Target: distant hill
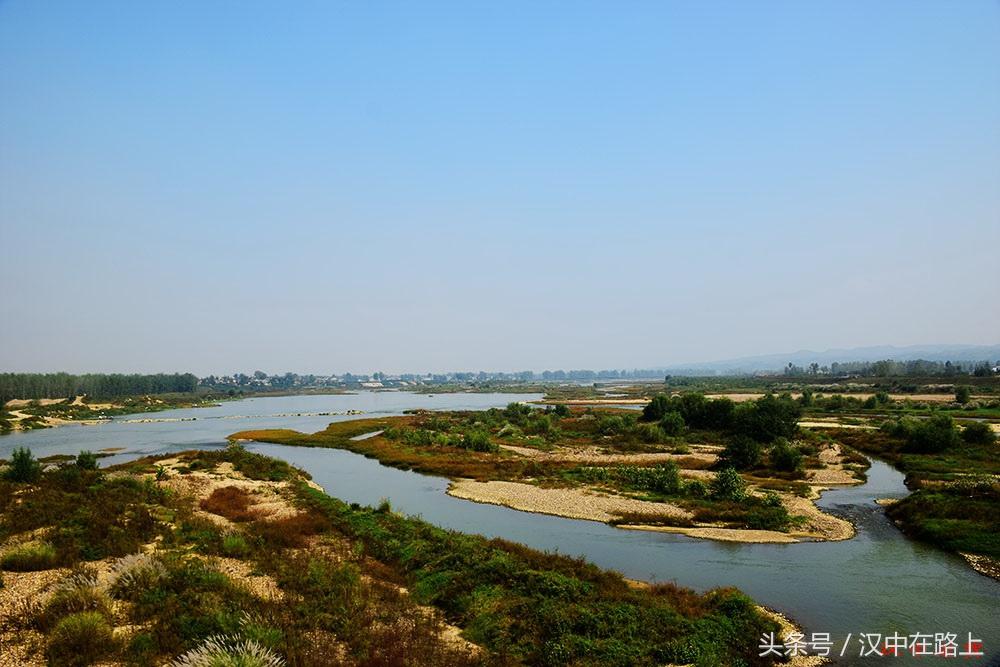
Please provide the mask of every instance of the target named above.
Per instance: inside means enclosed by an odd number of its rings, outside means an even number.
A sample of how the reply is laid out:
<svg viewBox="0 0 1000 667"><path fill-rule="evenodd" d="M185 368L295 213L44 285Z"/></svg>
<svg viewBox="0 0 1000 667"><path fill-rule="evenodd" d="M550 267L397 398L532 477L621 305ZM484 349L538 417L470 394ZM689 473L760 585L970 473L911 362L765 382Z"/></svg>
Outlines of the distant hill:
<svg viewBox="0 0 1000 667"><path fill-rule="evenodd" d="M1000 359L1000 345L921 345L900 347L890 346L879 346L833 349L820 352L808 350L793 352L745 357L715 361L665 366L666 371L691 374L717 374L779 371L791 363L798 366L806 366L811 363L829 365L835 362L870 362L889 359L900 361L914 360L968 362L988 360L995 363Z"/></svg>

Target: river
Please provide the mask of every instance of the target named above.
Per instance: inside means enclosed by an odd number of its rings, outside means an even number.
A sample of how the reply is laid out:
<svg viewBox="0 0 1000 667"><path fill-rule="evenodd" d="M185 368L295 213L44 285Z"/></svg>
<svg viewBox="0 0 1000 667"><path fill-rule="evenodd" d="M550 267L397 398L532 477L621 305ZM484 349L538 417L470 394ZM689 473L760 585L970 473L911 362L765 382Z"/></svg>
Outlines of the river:
<svg viewBox="0 0 1000 667"><path fill-rule="evenodd" d="M620 530L604 524L523 512L447 497L447 479L393 469L347 451L251 443L250 449L286 460L310 472L328 493L346 501L372 505L387 497L395 509L452 529L509 539L537 548L582 557L636 579L673 582L701 590L722 586L737 586L761 603L785 613L811 633L830 633L837 656L846 643L848 648L836 664L860 665L911 662L903 657L860 658L860 634L955 633L963 643L969 634L983 642L988 659L961 660L961 664L1000 664L1000 583L974 572L960 558L903 537L873 499L907 495L901 474L882 462L873 460L866 484L827 491L817 504L851 520L857 527L857 537L843 542L811 542L787 545L724 543L665 533ZM29 446L37 456L119 447L125 450L101 462L105 466L149 454L223 446L228 433L251 428L290 428L313 433L332 421L399 413L406 408L483 409L517 400L535 400L539 395L493 394L416 394L401 392L367 392L350 395L272 397L227 402L218 407L168 411L122 418L97 426L73 425L0 437L0 457L7 457L15 446ZM317 412L343 412L360 409L365 415L315 416ZM949 660L921 657L919 664L950 664ZM129 419L186 420L137 423Z"/></svg>

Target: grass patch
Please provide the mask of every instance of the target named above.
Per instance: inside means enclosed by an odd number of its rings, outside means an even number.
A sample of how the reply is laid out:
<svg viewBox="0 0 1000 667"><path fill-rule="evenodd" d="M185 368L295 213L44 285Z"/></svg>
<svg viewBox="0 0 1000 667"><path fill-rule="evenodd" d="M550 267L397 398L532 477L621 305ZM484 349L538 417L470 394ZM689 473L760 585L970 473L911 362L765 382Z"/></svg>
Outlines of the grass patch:
<svg viewBox="0 0 1000 667"><path fill-rule="evenodd" d="M49 634L46 656L50 665L73 667L91 665L115 651L115 641L112 629L105 615L96 611L85 611L67 616L59 621Z"/></svg>
<svg viewBox="0 0 1000 667"><path fill-rule="evenodd" d="M949 550L975 553L1000 559L1000 535L997 531L996 517L1000 514L1000 483L986 479L979 481L969 481L952 483L939 488L918 490L906 498L887 507L885 512L901 526L903 530L917 538Z"/></svg>
<svg viewBox="0 0 1000 667"><path fill-rule="evenodd" d="M57 566L57 556L56 549L49 543L27 543L13 548L4 553L0 558L0 568L7 571L24 572L46 570L51 569Z"/></svg>

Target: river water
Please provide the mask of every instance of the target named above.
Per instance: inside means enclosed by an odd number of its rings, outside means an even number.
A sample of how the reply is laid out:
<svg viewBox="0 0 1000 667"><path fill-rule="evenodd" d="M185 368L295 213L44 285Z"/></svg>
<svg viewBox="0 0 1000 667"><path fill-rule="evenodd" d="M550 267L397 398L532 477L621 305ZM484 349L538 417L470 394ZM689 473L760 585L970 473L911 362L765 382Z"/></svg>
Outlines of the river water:
<svg viewBox="0 0 1000 667"><path fill-rule="evenodd" d="M843 542L811 542L787 545L723 543L664 533L620 530L603 524L529 513L447 497L448 479L388 468L375 461L343 450L290 447L252 442L248 448L286 460L308 471L328 493L346 501L372 505L387 497L395 509L448 528L516 541L536 548L582 557L636 579L673 582L701 590L722 586L737 586L761 603L785 613L803 626L806 634L829 633L833 644L837 664L952 664L944 658L860 657L862 634L955 633L963 645L969 633L984 644L986 659L957 659L963 664L1000 664L1000 583L973 572L960 558L902 537L873 499L906 496L902 475L882 462L873 461L866 484L826 492L818 504L856 524L857 537ZM433 396L400 392L367 392L351 395L273 397L227 402L219 407L170 411L125 417L97 426L73 425L0 437L0 457L7 457L13 447L29 446L37 456L119 447L125 450L101 462L107 465L149 454L224 446L227 434L249 428L290 428L307 432L319 431L332 421L398 413L405 409L484 409L517 400L535 400L539 395L493 394L445 394ZM365 415L314 415L318 412L343 412L360 409ZM165 420L137 423L135 419Z"/></svg>

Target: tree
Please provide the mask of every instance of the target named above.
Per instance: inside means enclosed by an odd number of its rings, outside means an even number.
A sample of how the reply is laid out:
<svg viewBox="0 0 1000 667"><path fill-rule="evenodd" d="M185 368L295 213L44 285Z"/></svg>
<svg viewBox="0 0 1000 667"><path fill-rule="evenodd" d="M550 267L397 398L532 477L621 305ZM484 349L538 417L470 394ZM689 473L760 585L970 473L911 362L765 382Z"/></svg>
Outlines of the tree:
<svg viewBox="0 0 1000 667"><path fill-rule="evenodd" d="M746 498L746 483L737 471L730 467L722 470L716 474L711 484L711 492L713 497L723 500L729 500L739 502Z"/></svg>
<svg viewBox="0 0 1000 667"><path fill-rule="evenodd" d="M968 403L971 397L971 387L962 385L955 388L955 398L957 402L964 405L964 404Z"/></svg>
<svg viewBox="0 0 1000 667"><path fill-rule="evenodd" d="M793 472L798 471L802 466L802 454L797 448L793 446L784 438L779 438L775 442L770 451L769 456L771 467L778 471Z"/></svg>
<svg viewBox="0 0 1000 667"><path fill-rule="evenodd" d="M13 451L9 466L5 473L5 478L13 482L30 483L37 481L41 474L41 465L34 457L29 449L25 448L18 448Z"/></svg>
<svg viewBox="0 0 1000 667"><path fill-rule="evenodd" d="M988 445L993 444L996 440L996 436L992 429L988 423L975 421L966 425L962 431L961 436L966 443Z"/></svg>
<svg viewBox="0 0 1000 667"><path fill-rule="evenodd" d="M736 407L734 415L734 429L737 434L747 436L761 442L771 442L779 437L793 438L797 430L797 421L801 413L800 406L791 400L779 398L769 394L755 401L743 403Z"/></svg>
<svg viewBox="0 0 1000 667"><path fill-rule="evenodd" d="M805 388L802 392L799 398L799 402L801 406L806 407L812 407L814 395L811 389Z"/></svg>
<svg viewBox="0 0 1000 667"><path fill-rule="evenodd" d="M936 414L925 420L912 424L908 424L904 451L916 453L938 453L957 445L959 441L959 436L951 416L940 414Z"/></svg>
<svg viewBox="0 0 1000 667"><path fill-rule="evenodd" d="M75 463L78 468L85 470L96 470L98 466L98 459L96 455L89 451L84 450L79 453Z"/></svg>
<svg viewBox="0 0 1000 667"><path fill-rule="evenodd" d="M762 451L761 444L752 438L745 436L737 435L727 444L720 458L726 466L737 469L744 470L755 468L760 463Z"/></svg>
<svg viewBox="0 0 1000 667"><path fill-rule="evenodd" d="M681 434L685 428L685 420L679 412L673 411L667 413L659 420L659 426L667 436L676 436Z"/></svg>
<svg viewBox="0 0 1000 667"><path fill-rule="evenodd" d="M670 409L670 399L665 395L656 395L644 408L642 415L642 420L651 422L660 420Z"/></svg>

